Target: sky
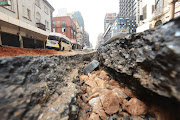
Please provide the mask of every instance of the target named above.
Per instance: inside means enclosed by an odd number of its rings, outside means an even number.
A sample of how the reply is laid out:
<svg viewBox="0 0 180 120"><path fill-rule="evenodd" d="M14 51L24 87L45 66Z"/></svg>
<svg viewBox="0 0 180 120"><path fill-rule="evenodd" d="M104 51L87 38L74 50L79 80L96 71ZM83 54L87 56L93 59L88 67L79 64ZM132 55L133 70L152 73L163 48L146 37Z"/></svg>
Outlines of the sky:
<svg viewBox="0 0 180 120"><path fill-rule="evenodd" d="M97 38L99 33L103 33L104 31L104 18L106 13L118 13L119 9L119 0L48 0L51 5L55 8L55 11L53 15L54 17L57 16L58 12L58 9L63 8L67 8L67 12L70 13L68 12L80 11L83 17L85 26L85 30L89 33L89 39L93 46L94 48L96 45Z"/></svg>

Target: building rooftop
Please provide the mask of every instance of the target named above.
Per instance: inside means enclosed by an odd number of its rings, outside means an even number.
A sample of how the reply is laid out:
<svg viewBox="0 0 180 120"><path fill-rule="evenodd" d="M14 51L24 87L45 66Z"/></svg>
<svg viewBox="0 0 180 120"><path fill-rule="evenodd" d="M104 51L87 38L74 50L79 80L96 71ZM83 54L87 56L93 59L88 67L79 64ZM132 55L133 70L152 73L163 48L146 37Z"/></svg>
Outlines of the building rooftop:
<svg viewBox="0 0 180 120"><path fill-rule="evenodd" d="M47 0L42 0L54 11L55 10L52 6Z"/></svg>

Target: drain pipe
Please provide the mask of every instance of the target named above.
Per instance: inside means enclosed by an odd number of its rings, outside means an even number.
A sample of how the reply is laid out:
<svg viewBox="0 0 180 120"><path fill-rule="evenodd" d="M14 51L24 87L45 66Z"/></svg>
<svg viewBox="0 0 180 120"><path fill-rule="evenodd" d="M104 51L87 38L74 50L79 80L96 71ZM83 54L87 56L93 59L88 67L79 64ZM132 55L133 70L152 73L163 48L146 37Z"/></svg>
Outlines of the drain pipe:
<svg viewBox="0 0 180 120"><path fill-rule="evenodd" d="M179 0L169 0L170 11L169 12L169 20L173 19L174 17L175 7L175 3Z"/></svg>

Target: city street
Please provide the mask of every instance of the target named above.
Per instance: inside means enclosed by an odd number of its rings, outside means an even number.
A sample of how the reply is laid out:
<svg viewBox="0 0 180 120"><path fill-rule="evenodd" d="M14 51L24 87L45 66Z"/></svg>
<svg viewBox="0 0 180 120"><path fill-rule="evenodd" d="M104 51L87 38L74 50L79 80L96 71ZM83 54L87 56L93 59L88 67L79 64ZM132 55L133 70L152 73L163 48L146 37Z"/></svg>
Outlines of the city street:
<svg viewBox="0 0 180 120"><path fill-rule="evenodd" d="M80 0L0 0L0 120L180 120L180 0Z"/></svg>
<svg viewBox="0 0 180 120"><path fill-rule="evenodd" d="M0 57L6 57L21 56L21 55L28 56L38 56L57 55L69 56L79 54L84 54L95 51L93 50L77 50L63 51L59 51L51 49L30 49L20 48L14 47L2 46L4 47L0 47Z"/></svg>

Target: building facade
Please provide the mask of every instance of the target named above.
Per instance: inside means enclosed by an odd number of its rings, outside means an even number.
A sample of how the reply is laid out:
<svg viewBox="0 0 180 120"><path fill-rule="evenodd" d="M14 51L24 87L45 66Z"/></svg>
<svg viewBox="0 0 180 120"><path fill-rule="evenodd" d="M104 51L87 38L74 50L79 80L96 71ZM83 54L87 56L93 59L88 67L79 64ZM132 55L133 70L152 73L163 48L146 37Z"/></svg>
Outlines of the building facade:
<svg viewBox="0 0 180 120"><path fill-rule="evenodd" d="M119 0L119 15L117 16L122 17L131 18L135 19L137 24L139 23L140 17L140 10L139 8L140 4L140 0Z"/></svg>
<svg viewBox="0 0 180 120"><path fill-rule="evenodd" d="M133 16L133 1L135 0L119 0L119 17L129 17Z"/></svg>
<svg viewBox="0 0 180 120"><path fill-rule="evenodd" d="M84 20L82 16L81 12L77 11L75 12L73 12L75 13L71 16L77 20L80 26L82 33L82 37L81 44L84 45L85 43L85 30L84 26L85 28L84 24Z"/></svg>
<svg viewBox="0 0 180 120"><path fill-rule="evenodd" d="M170 13L169 15L170 7L169 0L158 0L160 1L155 0L155 10L154 10L151 22L151 28L157 27L158 26L164 23L169 21L170 19ZM174 16L175 18L179 16L180 16L180 0L177 2L176 1L175 8Z"/></svg>
<svg viewBox="0 0 180 120"><path fill-rule="evenodd" d="M91 45L89 39L89 33L85 31L84 38L84 44L83 45L88 48L90 48Z"/></svg>
<svg viewBox="0 0 180 120"><path fill-rule="evenodd" d="M105 32L109 24L112 24L116 18L117 14L115 13L106 13L104 20L104 30Z"/></svg>
<svg viewBox="0 0 180 120"><path fill-rule="evenodd" d="M141 18L139 23L138 25L137 32L141 32L148 29L152 28L151 23L151 22L155 8L155 0L150 0L152 1L147 0L143 0L140 2L140 6L139 6Z"/></svg>
<svg viewBox="0 0 180 120"><path fill-rule="evenodd" d="M47 0L10 0L11 5L10 6L6 6L0 7L0 27L2 44L5 45L14 46L19 47L19 46L27 48L32 47L34 43L41 42L39 41L45 42L47 37L49 33L53 31L53 25L52 16L54 9L49 3ZM17 43L13 45L13 42L9 41L6 37L14 39L14 43ZM19 43L19 38L22 38L20 45L18 45Z"/></svg>
<svg viewBox="0 0 180 120"><path fill-rule="evenodd" d="M169 9L170 11L169 4L169 0L155 0L151 1L147 0L142 0L140 4L140 8L141 20L138 26L137 31L138 32L142 32L148 29L151 29L163 24L164 23L169 21ZM180 2L176 2L175 7L175 11L174 16L176 17L180 16Z"/></svg>
<svg viewBox="0 0 180 120"><path fill-rule="evenodd" d="M126 36L124 35L135 33L136 31L137 26L136 21L134 18L122 17L117 17L114 22L113 24L109 24L109 25L103 35L103 37L104 43L111 39L112 38L118 36Z"/></svg>
<svg viewBox="0 0 180 120"><path fill-rule="evenodd" d="M53 20L55 24L55 32L60 33L65 35L70 39L76 39L77 30L76 26L73 21L69 16L62 16L60 17L53 17Z"/></svg>
<svg viewBox="0 0 180 120"><path fill-rule="evenodd" d="M82 37L83 33L82 35L82 31L81 28L78 22L74 17L73 20L73 21L76 26L77 30L76 39L77 37L76 42L77 40L77 44L81 45Z"/></svg>
<svg viewBox="0 0 180 120"><path fill-rule="evenodd" d="M95 49L96 48L97 49L101 44L102 39L103 41L103 33L100 33L97 38L96 45Z"/></svg>

